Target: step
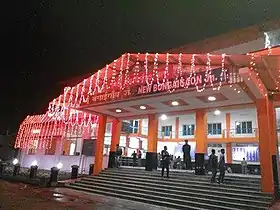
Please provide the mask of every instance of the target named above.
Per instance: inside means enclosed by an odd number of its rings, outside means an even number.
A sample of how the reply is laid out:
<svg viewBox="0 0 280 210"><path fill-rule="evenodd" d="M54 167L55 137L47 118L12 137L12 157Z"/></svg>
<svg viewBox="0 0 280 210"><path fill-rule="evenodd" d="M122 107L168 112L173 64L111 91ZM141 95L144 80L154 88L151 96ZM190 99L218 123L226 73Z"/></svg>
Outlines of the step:
<svg viewBox="0 0 280 210"><path fill-rule="evenodd" d="M111 172L112 173L101 173L100 176L114 176L114 177L118 176L129 178L140 178L148 180L160 180L163 178L160 176L145 175L145 176L137 174L123 174ZM194 180L184 179L180 179L172 178L172 177L168 179L174 183L178 184L176 183L194 184L205 187L206 186L212 186L214 185L210 182L210 178L208 181ZM223 185L237 189L243 189L256 191L260 191L260 187L258 186L252 186L238 185L239 184L233 185L235 184L229 184L225 183Z"/></svg>
<svg viewBox="0 0 280 210"><path fill-rule="evenodd" d="M102 172L106 172L117 171L121 173L129 173L136 174L134 173L140 174L138 173L144 174L148 174L152 173L159 174L162 172L160 170L154 171L147 171L140 169L136 169L132 170L128 169L124 169L120 168L122 169L107 169L104 171ZM245 177L233 176L229 174L226 174L225 179L226 180L236 181L245 182L252 182L258 184L260 184L260 178ZM170 175L176 177L201 177L207 179L208 179L212 176L210 175L195 175L194 173L188 172L180 172L170 171Z"/></svg>
<svg viewBox="0 0 280 210"><path fill-rule="evenodd" d="M131 176L131 175L135 176L139 176L144 177L144 176L149 177L161 177L161 173L159 172L153 172L139 173L135 173L122 171L112 170L107 170L109 171L104 171L100 174L121 174L127 176ZM174 179L187 180L192 181L190 180L195 180L195 181L199 180L200 181L204 181L209 183L209 181L211 178L211 176L195 175L194 174L190 175L174 176L174 174L170 174L170 177ZM256 188L260 188L260 184L258 183L253 183L248 180L241 181L231 180L225 177L225 179L224 181L229 184L232 183L234 183L234 185L238 185L238 184L242 186L246 184L248 187L249 185ZM218 174L217 177L218 179Z"/></svg>
<svg viewBox="0 0 280 210"><path fill-rule="evenodd" d="M168 189L152 186L145 186L139 185L135 186L135 184L127 183L123 182L120 187L119 181L118 183L109 180L107 181L101 180L96 179L95 181L87 181L83 180L76 183L80 184L84 184L94 188L96 185L101 186L112 188L115 188L127 190L135 188L138 190L136 191L142 190L146 192L149 192L154 193L154 191L164 193L168 195L170 197L177 197L177 198L181 196L187 197L191 197L193 199L197 199L197 201L200 199L207 199L209 203L213 202L217 203L217 199L222 201L218 201L219 202L223 203L223 205L228 206L233 205L230 203L238 201L240 206L249 206L245 205L249 203L255 206L259 206L261 207L266 206L271 202L267 201L263 201L255 200L254 198L250 197L252 199L247 199L235 197L236 198L230 197L228 197L222 194L220 195L216 195L215 193L209 194L209 190L208 192L203 194L201 193L185 191L182 190Z"/></svg>
<svg viewBox="0 0 280 210"><path fill-rule="evenodd" d="M109 179L110 179L114 178L119 180L119 182L122 182L125 178L125 180L134 181L139 181L145 184L147 183L152 184L150 183L155 183L163 185L167 187L170 186L170 182L172 182L172 187L174 186L178 186L191 188L198 189L203 189L210 190L208 189L215 190L221 190L224 192L228 192L241 193L253 195L263 195L265 194L260 191L256 190L240 189L236 188L231 188L226 185L220 184L222 185L216 184L218 183L212 184L208 186L198 183L200 182L193 183L181 182L177 182L171 179L168 179L169 181L161 179L149 179L134 177L126 177L119 175L112 176L108 175L103 175L99 177L105 177ZM90 179L92 177L90 176L86 178ZM270 197L269 193L267 196Z"/></svg>
<svg viewBox="0 0 280 210"><path fill-rule="evenodd" d="M94 189L90 188L86 185L85 186L81 185L79 187L84 189L85 190L89 191L93 190L105 191L106 193L111 192L111 193L115 193L115 196L119 196L121 194L126 194L122 196L126 196L128 195L132 196L136 196L144 198L151 200L157 200L159 203L163 201L166 202L166 201L172 205L176 205L185 206L183 207L189 206L201 208L205 209L214 209L227 210L238 209L229 207L205 203L200 203L193 201L187 200L189 201L174 198L164 197L153 194L149 194L138 192L131 191L132 189L127 190L129 191L117 189L108 189L107 187L95 186L94 185ZM76 188L78 186L76 185L71 184L71 188ZM168 207L177 208L174 206L170 206ZM251 208L256 210L256 207ZM265 208L257 208L260 209L267 209ZM163 206L167 207L166 205Z"/></svg>
<svg viewBox="0 0 280 210"><path fill-rule="evenodd" d="M83 178L82 181L88 181L90 182L95 180L108 181L119 183L130 183L135 185L136 187L141 186L157 187L160 186L165 189L172 190L177 190L191 192L198 192L202 194L207 194L210 190L216 194L222 196L226 195L230 197L235 197L248 199L252 198L258 200L269 201L271 200L271 196L269 196L260 192L255 192L252 194L248 194L248 191L241 191L241 192L236 190L234 191L232 190L228 191L223 189L219 186L216 187L212 186L209 188L205 188L195 187L188 185L180 185L182 186L174 185L170 185L169 181L167 182L163 180L159 181L147 182L146 180L130 179L125 179L122 177L117 178L113 177L91 176L92 177Z"/></svg>
<svg viewBox="0 0 280 210"><path fill-rule="evenodd" d="M245 179L249 178L259 180L262 178L258 175L242 174L232 173L228 173L228 176L231 177L243 178ZM129 167L127 167L123 166L125 167L115 168L107 168L104 170L115 170L132 171L139 171L148 172L144 169L146 168ZM187 173L188 174L194 174L194 169L193 171L187 170L178 170L170 169L170 172L181 174ZM160 171L161 169L162 168L157 168L157 170L152 170L155 171Z"/></svg>
<svg viewBox="0 0 280 210"><path fill-rule="evenodd" d="M230 174L226 174L225 179L228 180L238 181L243 182L247 182L249 181L255 183L260 183L260 178L246 177L237 176ZM135 173L139 174L155 173L155 174L159 173L160 175L161 171L161 170L148 171L136 169L137 170L119 169L107 169L102 172L113 171L118 171L121 173L131 173L135 174ZM170 171L170 175L177 177L203 177L208 178L206 177L211 177L211 174L201 175L195 175L194 173L190 172L178 172Z"/></svg>
<svg viewBox="0 0 280 210"><path fill-rule="evenodd" d="M79 190L92 193L99 194L107 196L122 198L123 199L136 201L150 204L155 205L167 207L176 209L193 210L210 210L205 208L200 208L196 207L188 206L187 207L183 205L171 203L166 201L162 201L152 200L137 196L134 196L126 194L126 195L109 192L102 190L94 189L90 189L83 187L76 186L72 185L71 188L77 190Z"/></svg>

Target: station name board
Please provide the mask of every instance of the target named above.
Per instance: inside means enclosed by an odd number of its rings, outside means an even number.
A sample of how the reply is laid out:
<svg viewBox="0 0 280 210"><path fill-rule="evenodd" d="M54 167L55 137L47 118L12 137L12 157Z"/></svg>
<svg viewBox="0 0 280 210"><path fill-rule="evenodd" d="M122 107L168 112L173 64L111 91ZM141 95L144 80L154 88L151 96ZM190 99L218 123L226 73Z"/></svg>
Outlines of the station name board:
<svg viewBox="0 0 280 210"><path fill-rule="evenodd" d="M187 74L183 75L178 78L173 78L165 81L155 82L149 84L148 85L149 81L144 85L133 86L123 90L115 91L108 93L96 95L91 96L87 104L89 104L119 100L127 98L153 94L170 91L171 92L182 89L190 89L195 88L202 89L202 88L222 82L226 82L228 77L223 73L221 69L216 69L211 71L211 74L206 74L206 72L198 72L194 74Z"/></svg>

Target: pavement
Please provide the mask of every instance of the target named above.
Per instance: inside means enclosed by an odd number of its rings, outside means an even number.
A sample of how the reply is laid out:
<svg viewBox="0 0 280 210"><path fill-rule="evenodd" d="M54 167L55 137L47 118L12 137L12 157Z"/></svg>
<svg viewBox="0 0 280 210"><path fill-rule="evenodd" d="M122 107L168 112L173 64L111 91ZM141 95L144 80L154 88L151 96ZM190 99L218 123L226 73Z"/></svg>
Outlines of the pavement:
<svg viewBox="0 0 280 210"><path fill-rule="evenodd" d="M83 210L171 210L170 208L166 208L132 201L109 197L97 195L96 194L86 193L65 188L41 188L28 185L20 183L11 183L0 179L0 210L78 210L82 209Z"/></svg>
<svg viewBox="0 0 280 210"><path fill-rule="evenodd" d="M166 208L133 201L120 199L111 197L103 196L95 194L78 191L66 188L41 188L34 186L24 184L20 183L13 183L2 180L0 180L0 210L80 210L78 209L86 210L171 210L170 208ZM280 210L280 200L273 205L269 210Z"/></svg>

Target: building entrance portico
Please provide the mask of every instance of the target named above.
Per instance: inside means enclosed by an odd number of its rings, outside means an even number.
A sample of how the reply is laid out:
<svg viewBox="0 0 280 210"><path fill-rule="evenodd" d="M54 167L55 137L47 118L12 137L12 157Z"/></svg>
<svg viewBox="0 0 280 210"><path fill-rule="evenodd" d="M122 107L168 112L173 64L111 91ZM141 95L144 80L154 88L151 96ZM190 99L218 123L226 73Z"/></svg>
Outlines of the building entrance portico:
<svg viewBox="0 0 280 210"><path fill-rule="evenodd" d="M168 138L162 134L159 117L163 115L170 117L194 114L195 128L192 137L188 138L196 143L196 157L207 155L207 143L220 143L219 138L214 138L221 134L228 149L230 144L233 138L230 128L230 112L234 110L251 108L257 110L258 126L254 128L244 120L236 135L244 133L249 129L254 129L255 137L235 138L236 143L254 142L252 138L259 143L260 162L263 179L263 191L272 192L272 155L276 155L276 143L273 143L274 131L270 129L275 121L273 112L261 107L259 101L271 101L271 97L278 92L278 83L274 83L278 73L277 69L278 56L266 56L256 52L252 55L215 55L205 54L201 55L189 54L131 54L127 53L86 80L74 87L72 93L76 93L78 89L83 90L78 97L83 98L77 108L82 111L95 114L114 122L112 136L111 153L112 157L119 138L120 127L115 125L117 121L136 119L148 119L146 166L147 171L155 168L157 146L160 139L164 142L167 138L176 143L186 138L180 138L180 128L174 124ZM207 114L221 111L225 116L225 124L221 126L213 122L210 126ZM270 134L263 134L262 127L262 112L267 114L268 118ZM102 147L102 135L98 134L97 148ZM263 146L269 142L271 152L267 153L267 145ZM95 167L96 174L100 171L98 163ZM71 95L69 91L63 95L67 98ZM230 159L229 152L229 148L226 156ZM269 136L267 141L263 136ZM222 131L216 134L217 129ZM209 129L214 129L211 134ZM268 107L274 106L268 103ZM101 154L97 153L101 158Z"/></svg>
<svg viewBox="0 0 280 210"><path fill-rule="evenodd" d="M179 54L139 54L125 54L74 87L65 89L64 93L50 103L49 114L62 112L62 118L68 110L72 109L84 114L84 116L91 115L99 116L96 135L94 175L99 174L103 168L104 142L107 124L111 123L111 138L108 167L112 167L116 153L116 145L125 141L125 147L129 147L129 142L132 137L146 142L145 161L146 170L152 170L157 168L157 154L165 144L178 157L181 153L180 147L186 138L193 147L193 158L197 168L203 168L205 159L208 155L211 148L225 148L227 162L231 164L244 158L249 162L252 161L259 162L262 178L262 188L264 192L272 193L277 181L276 177L278 166L276 131L275 108L278 102L279 82L276 78L280 78L279 67L279 59L280 49L276 48L269 55L265 50L247 55ZM130 134L124 134L122 130L122 121L137 120L137 131Z"/></svg>

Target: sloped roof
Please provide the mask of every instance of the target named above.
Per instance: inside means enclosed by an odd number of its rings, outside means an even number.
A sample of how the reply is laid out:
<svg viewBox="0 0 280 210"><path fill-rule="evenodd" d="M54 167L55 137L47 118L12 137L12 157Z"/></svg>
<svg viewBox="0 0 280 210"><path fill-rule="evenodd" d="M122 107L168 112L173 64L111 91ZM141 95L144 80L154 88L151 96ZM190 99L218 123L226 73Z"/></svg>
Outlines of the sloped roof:
<svg viewBox="0 0 280 210"><path fill-rule="evenodd" d="M180 47L169 50L170 53L205 53L212 52L216 50L230 47L236 45L248 42L255 40L264 36L263 33L269 31L279 28L280 28L280 19L276 19L278 20L269 21L259 25L249 26L251 27L236 30L223 34L217 36L194 42L184 45Z"/></svg>

